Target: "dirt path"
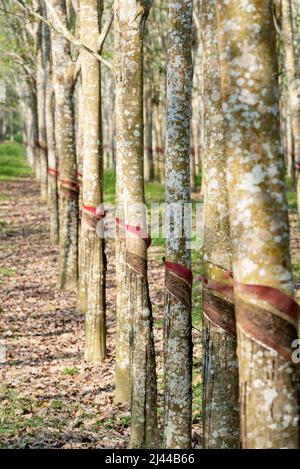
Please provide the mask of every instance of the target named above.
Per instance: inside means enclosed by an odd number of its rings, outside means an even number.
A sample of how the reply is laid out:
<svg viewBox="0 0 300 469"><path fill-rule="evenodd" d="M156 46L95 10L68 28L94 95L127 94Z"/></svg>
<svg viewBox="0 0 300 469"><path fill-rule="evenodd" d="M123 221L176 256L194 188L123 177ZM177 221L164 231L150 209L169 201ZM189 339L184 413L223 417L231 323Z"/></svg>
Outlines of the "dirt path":
<svg viewBox="0 0 300 469"><path fill-rule="evenodd" d="M114 389L115 273L113 249L112 243L107 246L108 262L107 291L108 357L104 363L97 366L88 365L83 361L84 329L84 317L75 311L76 292L62 292L56 288L58 257L58 249L50 244L48 229L48 208L40 201L38 184L32 179L24 179L14 182L0 182L0 354L0 442L0 448L124 448L128 445L130 418L128 408L113 403ZM163 371L162 366L162 329L164 273L161 260L163 248L151 248L149 252L150 289L153 305L159 388L159 414L161 417ZM194 429L199 427L199 401L194 414ZM196 386L201 380L198 370L195 375ZM196 345L194 352L199 363L199 351ZM193 431L197 441L198 432ZM199 340L199 333L194 332Z"/></svg>
<svg viewBox="0 0 300 469"><path fill-rule="evenodd" d="M0 447L123 447L127 444L129 415L127 408L113 406L113 373L114 369L112 344L115 325L114 316L114 286L113 269L108 270L108 334L109 354L106 362L98 366L91 366L83 363L84 318L75 311L75 292L63 292L56 289L58 249L50 245L48 230L48 210L40 200L38 186L31 178L17 182L1 183L0 220L2 220L0 238L0 302L1 342L6 348L5 362L0 368L1 398L0 425Z"/></svg>

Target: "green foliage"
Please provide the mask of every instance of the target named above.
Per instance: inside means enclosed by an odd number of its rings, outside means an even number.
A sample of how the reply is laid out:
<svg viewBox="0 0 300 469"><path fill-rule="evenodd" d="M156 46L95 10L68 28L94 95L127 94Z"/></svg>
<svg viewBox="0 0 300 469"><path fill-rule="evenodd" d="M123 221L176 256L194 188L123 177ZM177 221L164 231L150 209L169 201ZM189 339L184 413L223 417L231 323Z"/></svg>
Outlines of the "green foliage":
<svg viewBox="0 0 300 469"><path fill-rule="evenodd" d="M194 363L193 376L192 385L193 399L192 410L193 422L199 422L201 421L202 411L202 379L199 368L199 363Z"/></svg>
<svg viewBox="0 0 300 469"><path fill-rule="evenodd" d="M147 205L150 205L152 203L163 203L165 200L165 193L163 185L155 182L145 182L145 196ZM111 204L115 204L115 187L116 181L115 170L108 169L104 171L104 202Z"/></svg>
<svg viewBox="0 0 300 469"><path fill-rule="evenodd" d="M292 261L292 269L295 282L300 282L300 259L298 258L294 258Z"/></svg>
<svg viewBox="0 0 300 469"><path fill-rule="evenodd" d="M7 143L9 144L0 144L0 180L13 180L22 177L30 175L32 171L30 167L26 161L24 155L24 151L23 146L17 143L13 144Z"/></svg>
<svg viewBox="0 0 300 469"><path fill-rule="evenodd" d="M0 221L0 232L5 230L6 226L7 228L7 223L5 221L1 220Z"/></svg>
<svg viewBox="0 0 300 469"><path fill-rule="evenodd" d="M0 267L0 276L10 277L14 275L15 271L11 269L3 267Z"/></svg>
<svg viewBox="0 0 300 469"><path fill-rule="evenodd" d="M296 212L297 210L297 196L295 191L287 191L287 194L288 206L290 210Z"/></svg>
<svg viewBox="0 0 300 469"><path fill-rule="evenodd" d="M66 367L63 372L65 374L63 375L69 376L73 376L79 372L78 368L75 367L71 368Z"/></svg>
<svg viewBox="0 0 300 469"><path fill-rule="evenodd" d="M32 414L32 407L33 403L32 399L26 398L19 398L14 391L7 391L5 394L5 405L0 405L0 437L5 435L7 437L24 430L28 428L36 428L42 425L43 419Z"/></svg>

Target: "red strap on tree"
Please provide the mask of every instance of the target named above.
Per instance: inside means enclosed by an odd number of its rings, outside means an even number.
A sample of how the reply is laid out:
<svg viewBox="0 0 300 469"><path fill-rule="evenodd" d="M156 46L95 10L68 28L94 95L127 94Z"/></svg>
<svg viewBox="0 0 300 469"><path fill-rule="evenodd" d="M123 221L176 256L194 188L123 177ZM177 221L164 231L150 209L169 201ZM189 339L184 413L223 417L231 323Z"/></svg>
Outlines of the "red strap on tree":
<svg viewBox="0 0 300 469"><path fill-rule="evenodd" d="M233 297L233 286L231 285L225 284L225 283L209 279L201 275L200 275L196 278L199 280L209 289L223 294L231 298ZM230 276L228 271L227 274L227 278ZM226 278L225 276L224 274L224 278Z"/></svg>
<svg viewBox="0 0 300 469"><path fill-rule="evenodd" d="M60 179L60 181L63 185L65 183L67 185L75 189L76 190L80 189L79 188L79 187L78 183L69 179Z"/></svg>
<svg viewBox="0 0 300 469"><path fill-rule="evenodd" d="M150 236L142 230L139 226L135 226L124 223L120 218L116 217L115 219L117 225L122 227L127 231L141 238L146 244L147 248L149 248L151 244L152 241Z"/></svg>
<svg viewBox="0 0 300 469"><path fill-rule="evenodd" d="M264 301L277 310L282 313L283 313L296 327L300 316L300 306L294 299L285 293L273 287L261 285L244 284L233 280L233 283L241 293L251 294L260 300ZM201 275L197 278L201 280L208 289L233 297L233 285L229 285L218 281L212 280ZM232 278L232 272L224 271L224 279Z"/></svg>
<svg viewBox="0 0 300 469"><path fill-rule="evenodd" d="M296 327L300 316L300 307L298 303L291 297L285 293L275 288L267 286L243 284L238 282L234 282L240 292L244 293L251 294L261 300L266 302L277 310L285 314Z"/></svg>
<svg viewBox="0 0 300 469"><path fill-rule="evenodd" d="M83 205L83 207L82 208L87 212L91 214L100 220L100 219L104 218L106 214L102 212L99 211L98 208L97 208L90 206Z"/></svg>
<svg viewBox="0 0 300 469"><path fill-rule="evenodd" d="M182 265L164 260L165 269L170 272L185 280L189 283L190 287L192 287L193 281L193 276L192 271L188 268Z"/></svg>
<svg viewBox="0 0 300 469"><path fill-rule="evenodd" d="M59 175L59 171L57 169L51 168L49 166L48 171L48 173L56 177Z"/></svg>

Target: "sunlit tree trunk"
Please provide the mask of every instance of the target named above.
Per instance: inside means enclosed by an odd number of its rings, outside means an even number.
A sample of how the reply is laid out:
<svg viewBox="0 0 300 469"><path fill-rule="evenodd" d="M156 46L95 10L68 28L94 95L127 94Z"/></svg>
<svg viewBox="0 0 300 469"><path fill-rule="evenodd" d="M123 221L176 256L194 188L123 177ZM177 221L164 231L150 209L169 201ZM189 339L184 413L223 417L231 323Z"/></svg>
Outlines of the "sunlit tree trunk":
<svg viewBox="0 0 300 469"><path fill-rule="evenodd" d="M116 0L115 5L116 39L116 110L117 170L118 214L120 218L118 229L120 237L127 232L124 251L119 245L119 255L117 262L123 261L125 265L119 266L125 286L122 296L122 303L118 305L118 314L117 361L121 358L125 366L121 369L126 373L129 364L132 379L124 378L124 386L131 380L131 431L130 446L138 448L147 447L154 447L157 441L156 383L155 358L152 327L152 314L147 281L147 241L136 234L131 236L126 229L126 225L134 227L139 226L146 231L146 215L144 207L143 150L143 43L144 25L153 1L148 0L138 1ZM120 354L120 348L129 346L129 352L127 356ZM119 277L117 286L121 286Z"/></svg>
<svg viewBox="0 0 300 469"><path fill-rule="evenodd" d="M82 108L79 118L83 120L83 178L82 182L83 196L81 231L82 267L81 276L83 274L85 306L85 360L89 362L98 362L106 356L106 329L105 306L105 264L104 239L97 234L96 227L98 220L96 209L102 202L103 186L102 188L103 170L101 124L101 99L100 62L84 50L81 55L82 91ZM100 24L103 6L103 2L96 0L80 0L80 29L81 41L96 51L99 38Z"/></svg>
<svg viewBox="0 0 300 469"><path fill-rule="evenodd" d="M153 128L152 107L151 88L145 92L145 138L144 136L145 150L144 165L145 181L153 181L154 177L153 156Z"/></svg>
<svg viewBox="0 0 300 469"><path fill-rule="evenodd" d="M50 210L50 239L53 244L58 244L59 240L59 223L58 200L58 165L56 155L55 135L54 118L55 100L54 96L52 63L50 55L51 50L50 31L47 27L45 31L45 42L47 50L45 54L46 58L45 68L46 78L45 110L46 131L48 162L48 206Z"/></svg>
<svg viewBox="0 0 300 469"><path fill-rule="evenodd" d="M37 101L37 97L36 88L35 84L31 84L27 87L29 88L30 100L31 115L32 117L28 142L32 150L33 160L33 170L36 177L38 180L39 174L39 153L37 144L38 142L38 120Z"/></svg>
<svg viewBox="0 0 300 469"><path fill-rule="evenodd" d="M203 75L204 97L204 143L202 156L203 164L204 214L203 274L207 284L203 283L203 346L204 354L203 377L204 386L203 407L203 435L205 448L239 448L239 432L238 370L236 330L233 298L218 290L214 282L226 283L230 280L224 280L224 274L231 271L232 267L229 218L227 198L226 173L226 162L224 132L224 122L222 108L220 67L218 55L216 8L216 0L203 0L201 18L203 37Z"/></svg>
<svg viewBox="0 0 300 469"><path fill-rule="evenodd" d="M44 61L45 57L44 51L45 43L45 25L41 22L39 23L37 35L37 45L36 66L37 70L36 77L38 113L39 141L38 139L40 167L41 196L43 200L47 200L48 167L47 156L46 130L45 107L45 93L46 89L45 82L45 65ZM43 3L39 2L41 14L44 14Z"/></svg>
<svg viewBox="0 0 300 469"><path fill-rule="evenodd" d="M10 128L10 143L14 143L14 123L13 118L14 120L14 112L12 107L9 112Z"/></svg>
<svg viewBox="0 0 300 469"><path fill-rule="evenodd" d="M218 25L220 49L223 105L225 122L226 152L228 171L228 187L233 263L235 306L237 322L240 394L241 439L243 448L299 448L299 411L297 399L296 366L292 361L292 343L297 337L297 322L300 307L293 301L294 289L289 251L289 231L286 201L284 191L284 163L280 150L278 118L278 75L276 52L276 35L274 27L271 1L248 0L247 4L240 0L218 1Z"/></svg>
<svg viewBox="0 0 300 469"><path fill-rule="evenodd" d="M74 105L73 100L74 78L74 70L75 66L72 60L70 47L70 43L52 31L51 41L52 45L53 67L53 78L55 97L55 130L56 150L58 158L59 174L59 248L60 252L59 265L59 277L58 284L60 288L72 288L77 285L78 263L78 190L75 142ZM66 7L65 0L53 0L52 3L61 21L66 25ZM51 18L51 12L49 14Z"/></svg>
<svg viewBox="0 0 300 469"><path fill-rule="evenodd" d="M166 215L175 228L170 228L166 242L166 265L165 282L166 288L164 322L164 377L165 381L164 398L164 448L190 448L191 442L191 410L192 398L191 385L192 363L191 318L191 277L191 252L187 244L189 235L184 225L182 233L176 233L175 229L176 224L175 219L180 216L184 221L185 205L190 203L190 130L191 108L192 70L191 41L192 25L192 0L180 0L176 3L169 2L169 27L167 90L167 131L166 166L165 170L166 180ZM187 273L187 277L182 276L176 272L176 266Z"/></svg>

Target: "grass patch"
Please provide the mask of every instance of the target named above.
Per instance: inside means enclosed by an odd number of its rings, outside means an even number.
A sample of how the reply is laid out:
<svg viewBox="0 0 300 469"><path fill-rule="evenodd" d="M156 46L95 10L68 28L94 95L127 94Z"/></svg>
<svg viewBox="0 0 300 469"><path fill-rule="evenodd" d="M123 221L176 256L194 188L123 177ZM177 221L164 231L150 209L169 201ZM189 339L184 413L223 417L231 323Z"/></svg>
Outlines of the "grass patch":
<svg viewBox="0 0 300 469"><path fill-rule="evenodd" d="M1 220L0 221L0 232L5 230L6 226L7 228L7 223L5 221Z"/></svg>
<svg viewBox="0 0 300 469"><path fill-rule="evenodd" d="M15 273L15 271L11 269L3 267L0 267L0 275L7 277L10 277L14 275Z"/></svg>
<svg viewBox="0 0 300 469"><path fill-rule="evenodd" d="M161 203L165 201L165 192L164 187L162 184L154 182L145 182L145 196L147 205L150 205L152 203ZM116 178L115 171L111 169L104 170L104 203L109 204L115 205L115 190Z"/></svg>
<svg viewBox="0 0 300 469"><path fill-rule="evenodd" d="M15 434L26 430L29 435L30 433L30 428L34 429L42 426L43 422L42 417L34 416L32 415L33 405L33 400L26 398L18 398L16 392L12 391L7 391L4 396L4 405L0 405L0 437L3 436L7 437L15 435Z"/></svg>
<svg viewBox="0 0 300 469"><path fill-rule="evenodd" d="M64 375L68 376L72 376L76 375L79 371L78 368L74 367L75 368L65 368L63 372Z"/></svg>
<svg viewBox="0 0 300 469"><path fill-rule="evenodd" d="M193 396L192 411L193 423L201 421L202 413L202 380L200 372L198 368L199 367L195 368L194 368L193 372L192 387Z"/></svg>
<svg viewBox="0 0 300 469"><path fill-rule="evenodd" d="M297 212L297 196L295 191L287 191L287 197L289 211L290 210L294 212Z"/></svg>
<svg viewBox="0 0 300 469"><path fill-rule="evenodd" d="M3 194L0 193L0 201L5 201L11 199L11 196Z"/></svg>
<svg viewBox="0 0 300 469"><path fill-rule="evenodd" d="M293 211L297 211L297 196L295 188L295 185L291 179L287 176L286 175L285 180L286 193L288 204L288 206L289 210Z"/></svg>
<svg viewBox="0 0 300 469"><path fill-rule="evenodd" d="M0 180L5 181L13 180L22 177L30 175L32 171L30 167L25 159L24 154L24 149L22 145L17 143L12 144L8 143L9 144L0 144Z"/></svg>
<svg viewBox="0 0 300 469"><path fill-rule="evenodd" d="M294 259L292 259L292 269L295 282L299 283L300 281L300 259L298 258Z"/></svg>

